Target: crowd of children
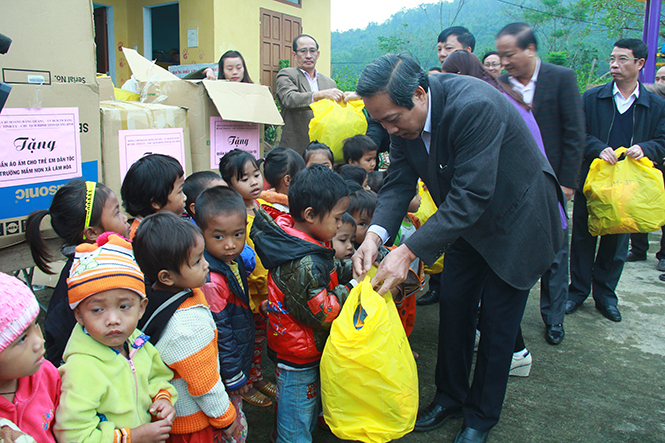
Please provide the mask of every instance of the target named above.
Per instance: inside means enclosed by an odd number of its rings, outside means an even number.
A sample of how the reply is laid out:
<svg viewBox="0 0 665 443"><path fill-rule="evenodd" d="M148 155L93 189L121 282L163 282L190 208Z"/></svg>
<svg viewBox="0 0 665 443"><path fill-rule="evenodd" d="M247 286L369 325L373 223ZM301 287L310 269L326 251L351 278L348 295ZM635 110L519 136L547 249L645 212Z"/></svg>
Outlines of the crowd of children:
<svg viewBox="0 0 665 443"><path fill-rule="evenodd" d="M322 423L318 364L333 320L337 317L350 290L356 285L350 258L366 233L376 202L376 194L384 175L376 170L376 147L366 135L346 140L343 148L345 164L334 171L334 156L328 147L314 141L301 156L289 148L275 148L261 162L238 148L221 157L219 172L197 172L186 178L180 163L167 155L149 154L130 167L121 187L122 206L134 219L131 227L114 192L100 183L72 180L57 191L49 209L33 213L28 220L26 237L37 266L46 273L52 272L40 225L47 214L64 245L61 251L67 259L49 304L45 322L45 341L36 320L39 308L33 293L20 280L0 273L0 440L8 443L31 437L40 442L245 442L249 429L242 402L261 407L275 405L275 428L269 439L278 442L310 442L317 419ZM407 333L413 325L415 303L401 305L422 283L422 265L412 264L414 279L393 290ZM264 343L275 366L275 384L261 373ZM406 217L400 232L402 241L418 227L417 219Z"/></svg>

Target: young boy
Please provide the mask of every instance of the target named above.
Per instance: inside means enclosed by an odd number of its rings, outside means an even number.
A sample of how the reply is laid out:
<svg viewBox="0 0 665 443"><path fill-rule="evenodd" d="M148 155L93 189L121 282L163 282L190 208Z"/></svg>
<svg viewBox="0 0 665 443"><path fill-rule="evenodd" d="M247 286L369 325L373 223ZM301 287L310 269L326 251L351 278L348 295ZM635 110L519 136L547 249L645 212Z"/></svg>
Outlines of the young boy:
<svg viewBox="0 0 665 443"><path fill-rule="evenodd" d="M183 191L185 195L185 210L191 219L195 219L195 203L198 196L206 189L217 186L227 186L227 183L223 180L219 174L213 171L200 171L190 175L184 181Z"/></svg>
<svg viewBox="0 0 665 443"><path fill-rule="evenodd" d="M352 216L347 212L345 212L342 217L342 223L335 236L332 240L332 245L335 252L335 258L341 260L346 259L350 259L353 255L355 251L354 244L356 236L356 223Z"/></svg>
<svg viewBox="0 0 665 443"><path fill-rule="evenodd" d="M350 290L357 283L352 278L352 267L350 259L342 263L334 259L334 253L329 244L342 223L342 217L348 205L348 191L343 179L322 165L315 164L300 172L289 187L290 214L294 218L290 227L285 224L281 227L261 208L250 231L259 255L270 274L268 303L263 302L268 312L268 341L269 355L276 361L277 393L277 417L278 443L312 441L311 434L321 407L320 396L319 362L332 322L337 316Z"/></svg>
<svg viewBox="0 0 665 443"><path fill-rule="evenodd" d="M356 237L354 245L357 249L364 240L372 218L376 206L377 200L376 194L372 191L364 190L360 190L350 194L349 206L347 211L353 218L356 224Z"/></svg>
<svg viewBox="0 0 665 443"><path fill-rule="evenodd" d="M41 443L55 443L52 426L56 407L60 396L61 380L57 369L48 361L44 360L44 340L36 320L39 312L39 307L34 295L22 281L0 272L0 438L6 442L12 442L26 433Z"/></svg>
<svg viewBox="0 0 665 443"><path fill-rule="evenodd" d="M150 306L146 314L147 320L140 325L147 334L151 335L164 361L174 372L173 383L179 394L179 400L176 404L176 416L172 425L170 441L175 443L204 441L209 442L214 441L221 428L226 437L232 436L236 426L236 410L230 402L220 376L220 366L218 356L218 336L216 327L203 293L199 288L205 284L208 274L208 264L204 256L204 241L200 229L193 224L166 211L147 216L139 227L133 243L136 259L151 287L149 293Z"/></svg>
<svg viewBox="0 0 665 443"><path fill-rule="evenodd" d="M360 134L344 140L342 151L343 150L344 163L354 165L361 166L368 174L374 170L376 165L377 151L377 146L371 138L365 135Z"/></svg>
<svg viewBox="0 0 665 443"><path fill-rule="evenodd" d="M181 165L175 158L160 154L150 154L139 159L131 166L124 178L121 189L123 204L127 212L135 218L130 228L129 236L132 241L139 225L146 216L161 211L168 211L181 216L185 207L185 196L183 192L184 181L184 172Z"/></svg>
<svg viewBox="0 0 665 443"><path fill-rule="evenodd" d="M176 413L172 404L177 398L177 392L169 382L173 375L143 333L136 328L147 304L143 274L134 260L130 243L117 234L105 233L98 237L96 244L82 244L78 246L67 283L70 308L74 310L77 322L63 354L64 365L59 368L62 378L61 400L56 413L55 433L59 442L159 442L167 439Z"/></svg>
<svg viewBox="0 0 665 443"><path fill-rule="evenodd" d="M245 244L247 220L246 209L243 199L235 190L225 187L215 187L206 190L200 194L196 201L196 222L203 231L205 246L204 256L210 267L209 282L202 287L216 323L219 339L219 356L222 378L239 418L239 423L234 442L239 443L244 442L247 433L245 416L242 411L242 394L246 394L249 389L248 383L254 350L255 328L253 313L250 308L249 293L246 274L240 254Z"/></svg>

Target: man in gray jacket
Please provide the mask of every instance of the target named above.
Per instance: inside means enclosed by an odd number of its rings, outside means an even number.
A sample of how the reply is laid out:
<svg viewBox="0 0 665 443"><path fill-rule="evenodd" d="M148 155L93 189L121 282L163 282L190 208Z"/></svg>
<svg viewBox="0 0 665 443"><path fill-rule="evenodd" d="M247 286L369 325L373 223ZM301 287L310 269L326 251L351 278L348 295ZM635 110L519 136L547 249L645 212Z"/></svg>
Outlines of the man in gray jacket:
<svg viewBox="0 0 665 443"><path fill-rule="evenodd" d="M323 99L328 99L339 101L344 100L344 93L336 87L336 81L316 71L316 64L320 55L318 43L311 36L303 34L296 37L293 42L293 52L297 68L285 68L279 71L276 78L276 94L279 101L284 122L280 144L282 146L290 148L302 154L309 143L309 122L313 117L313 113L309 106L313 102Z"/></svg>
<svg viewBox="0 0 665 443"><path fill-rule="evenodd" d="M454 442L485 442L490 429L498 422L507 383L515 340L530 289L550 265L563 240L562 217L558 205L564 198L551 166L539 150L525 123L514 106L497 89L473 77L444 74L428 77L415 61L407 56L388 54L373 61L361 74L356 91L364 100L367 111L391 133L391 162L367 236L353 258L355 271L360 274L369 269L381 244L394 239L420 177L425 182L439 210L402 245L390 252L381 264L373 281L381 294L405 279L411 261L417 257L432 265L445 251L440 300L439 343L436 379L437 393L431 404L420 410L415 426L416 432L437 429L449 418L463 416L465 421ZM472 364L476 324L481 333L473 384L467 384ZM482 296L482 312L478 323L477 307Z"/></svg>

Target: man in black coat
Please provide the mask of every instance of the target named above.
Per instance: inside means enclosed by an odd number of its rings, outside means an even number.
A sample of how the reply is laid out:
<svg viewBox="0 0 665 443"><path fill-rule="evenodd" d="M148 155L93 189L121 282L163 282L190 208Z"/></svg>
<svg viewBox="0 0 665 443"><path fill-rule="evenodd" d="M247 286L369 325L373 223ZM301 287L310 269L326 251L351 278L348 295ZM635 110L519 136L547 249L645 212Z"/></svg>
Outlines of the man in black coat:
<svg viewBox="0 0 665 443"><path fill-rule="evenodd" d="M662 164L665 153L665 100L657 95L648 91L638 80L639 73L648 57L648 49L642 41L635 39L621 39L615 43L610 59L610 74L613 81L584 92L583 99L587 133L584 160L581 171L582 179L575 193L570 263L571 280L566 307L566 314L575 312L592 291L596 307L607 319L618 322L622 319L618 306L618 299L615 291L621 275L628 251L629 234L605 235L600 238L600 244L596 253L597 238L589 234L587 204L582 189L592 161L599 158L614 166L618 160L614 150L622 146L627 148L626 155L637 160L645 156L654 162Z"/></svg>
<svg viewBox="0 0 665 443"><path fill-rule="evenodd" d="M499 92L484 82L470 77L444 74L430 77L410 57L389 54L375 60L362 71L356 91L362 97L371 116L382 124L391 135L391 162L366 239L353 257L356 273L363 274L376 258L380 244L393 240L415 191L418 178L423 178L439 210L402 245L390 252L381 264L373 281L379 292L384 293L404 279L412 260L417 257L431 265L445 252L440 301L439 344L436 378L437 393L432 403L419 411L415 429L420 432L436 429L451 417L464 415L464 424L455 442L484 442L490 430L498 421L507 383L515 340L530 288L550 265L563 238L562 222L558 204L564 198L552 169L540 152L524 121L514 106ZM468 384L472 363L476 324L481 333L473 385ZM482 317L478 323L477 307L482 296Z"/></svg>
<svg viewBox="0 0 665 443"><path fill-rule="evenodd" d="M532 106L532 111L541 133L547 157L568 201L578 186L580 168L584 149L584 118L575 73L570 69L542 62L537 55L537 42L533 29L524 23L512 23L507 25L498 33L496 45L507 73L498 78L522 94L524 102ZM552 264L541 279L541 315L546 327L545 338L551 344L557 345L563 341L565 333L563 327L566 301L568 297L568 241L567 234Z"/></svg>

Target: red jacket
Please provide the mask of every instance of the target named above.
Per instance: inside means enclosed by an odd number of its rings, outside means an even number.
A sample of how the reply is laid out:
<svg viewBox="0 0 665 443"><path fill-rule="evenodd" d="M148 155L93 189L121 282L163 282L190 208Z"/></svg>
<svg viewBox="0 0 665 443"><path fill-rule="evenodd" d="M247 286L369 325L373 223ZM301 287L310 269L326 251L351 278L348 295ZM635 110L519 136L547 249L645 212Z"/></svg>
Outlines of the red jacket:
<svg viewBox="0 0 665 443"><path fill-rule="evenodd" d="M53 427L54 413L59 401L61 384L61 379L58 371L49 361L45 361L36 373L28 377L23 377L18 380L18 387L13 404L0 395L0 417L8 419L18 426L22 432L27 433L40 443L55 443L55 438L52 432Z"/></svg>

